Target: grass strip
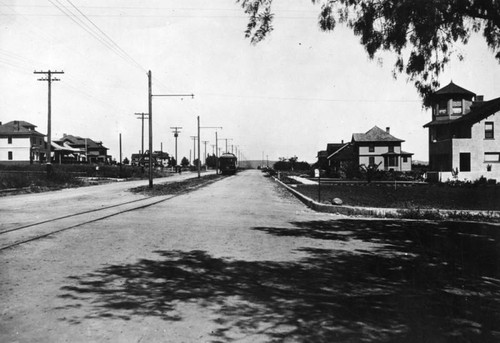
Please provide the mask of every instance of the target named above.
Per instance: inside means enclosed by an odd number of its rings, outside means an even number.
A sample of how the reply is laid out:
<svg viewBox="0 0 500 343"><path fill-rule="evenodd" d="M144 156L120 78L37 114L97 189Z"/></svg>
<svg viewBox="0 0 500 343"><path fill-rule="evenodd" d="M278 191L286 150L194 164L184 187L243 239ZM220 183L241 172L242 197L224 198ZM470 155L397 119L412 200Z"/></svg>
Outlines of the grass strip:
<svg viewBox="0 0 500 343"><path fill-rule="evenodd" d="M186 193L208 185L219 180L224 177L222 175L210 174L211 175L206 175L199 178L192 178L185 180L177 182L172 182L154 185L153 189L148 186L143 186L137 187L130 189L130 191L137 194L138 193L150 196L155 196L172 195Z"/></svg>

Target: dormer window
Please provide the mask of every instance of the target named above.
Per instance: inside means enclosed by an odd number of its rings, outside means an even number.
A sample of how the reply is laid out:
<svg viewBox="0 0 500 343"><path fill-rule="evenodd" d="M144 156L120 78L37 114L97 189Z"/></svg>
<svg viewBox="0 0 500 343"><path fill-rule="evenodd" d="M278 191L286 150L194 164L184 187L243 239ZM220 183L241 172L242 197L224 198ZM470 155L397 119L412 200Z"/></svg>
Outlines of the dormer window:
<svg viewBox="0 0 500 343"><path fill-rule="evenodd" d="M463 106L462 99L453 99L452 106L452 113L455 114L462 114L463 112Z"/></svg>

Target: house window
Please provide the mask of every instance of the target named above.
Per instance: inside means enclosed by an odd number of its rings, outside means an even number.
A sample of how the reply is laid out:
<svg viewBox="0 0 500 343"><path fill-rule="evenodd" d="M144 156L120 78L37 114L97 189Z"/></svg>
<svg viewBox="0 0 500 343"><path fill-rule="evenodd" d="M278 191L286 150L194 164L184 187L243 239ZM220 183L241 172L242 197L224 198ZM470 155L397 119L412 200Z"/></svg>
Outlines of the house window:
<svg viewBox="0 0 500 343"><path fill-rule="evenodd" d="M374 144L370 144L369 147L369 152L375 152L375 148Z"/></svg>
<svg viewBox="0 0 500 343"><path fill-rule="evenodd" d="M447 100L441 100L438 105L438 115L446 115L447 113Z"/></svg>
<svg viewBox="0 0 500 343"><path fill-rule="evenodd" d="M471 154L469 153L460 153L459 158L460 167L460 171L467 172L471 171Z"/></svg>
<svg viewBox="0 0 500 343"><path fill-rule="evenodd" d="M398 157L396 156L388 156L387 159L387 166L390 167L398 167Z"/></svg>
<svg viewBox="0 0 500 343"><path fill-rule="evenodd" d="M494 139L494 123L492 122L485 122L485 139Z"/></svg>
<svg viewBox="0 0 500 343"><path fill-rule="evenodd" d="M369 159L369 165L371 166L375 165L375 158L374 156L370 156Z"/></svg>
<svg viewBox="0 0 500 343"><path fill-rule="evenodd" d="M10 151L8 153L8 160L13 160L13 153L14 152Z"/></svg>
<svg viewBox="0 0 500 343"><path fill-rule="evenodd" d="M388 146L388 152L393 153L394 151L394 146Z"/></svg>
<svg viewBox="0 0 500 343"><path fill-rule="evenodd" d="M462 114L462 101L461 99L457 99L452 101L452 113L455 114Z"/></svg>
<svg viewBox="0 0 500 343"><path fill-rule="evenodd" d="M10 135L8 138L8 144L12 144L12 138Z"/></svg>
<svg viewBox="0 0 500 343"><path fill-rule="evenodd" d="M407 163L408 161L408 157L407 156L403 156L402 159L403 159L403 163Z"/></svg>
<svg viewBox="0 0 500 343"><path fill-rule="evenodd" d="M500 152L486 152L485 154L484 161L487 162L500 162Z"/></svg>

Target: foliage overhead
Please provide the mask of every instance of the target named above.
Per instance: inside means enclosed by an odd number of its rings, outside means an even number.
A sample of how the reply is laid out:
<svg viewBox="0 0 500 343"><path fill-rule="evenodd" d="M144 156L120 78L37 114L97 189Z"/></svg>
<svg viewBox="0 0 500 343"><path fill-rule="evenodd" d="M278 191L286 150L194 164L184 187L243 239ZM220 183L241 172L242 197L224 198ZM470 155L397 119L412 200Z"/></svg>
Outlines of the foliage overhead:
<svg viewBox="0 0 500 343"><path fill-rule="evenodd" d="M500 1L496 0L349 0L310 0L313 4L321 6L317 22L322 31L333 31L337 24L344 24L360 37L360 42L364 47L370 58L374 58L375 54L380 51L391 51L397 56L393 72L394 76L405 73L413 83L424 100L424 105L428 106L429 94L439 86L438 77L454 53L461 61L464 57L453 48L454 43L467 44L471 34L480 31L497 59L500 63ZM255 44L263 40L273 29L272 0L237 0L249 17L249 20L245 34Z"/></svg>

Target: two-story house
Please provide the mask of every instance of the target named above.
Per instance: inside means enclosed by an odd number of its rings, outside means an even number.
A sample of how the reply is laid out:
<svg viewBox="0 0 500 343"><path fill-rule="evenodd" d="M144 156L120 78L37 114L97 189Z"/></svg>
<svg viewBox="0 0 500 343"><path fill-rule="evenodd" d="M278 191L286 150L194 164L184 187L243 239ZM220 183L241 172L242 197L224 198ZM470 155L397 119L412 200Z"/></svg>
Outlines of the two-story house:
<svg viewBox="0 0 500 343"><path fill-rule="evenodd" d="M328 176L337 177L349 177L348 173L362 165L369 166L373 166L377 165L379 170L411 171L412 165L412 153L406 152L401 149L401 145L404 140L395 137L390 134L390 128L386 128L385 131L376 126L365 133L354 133L350 142L332 143L327 144L327 150L318 151L318 161L315 166L326 171Z"/></svg>
<svg viewBox="0 0 500 343"><path fill-rule="evenodd" d="M379 170L411 171L412 161L412 153L406 152L401 149L401 143L405 141L395 137L390 134L390 129L388 126L385 131L375 126L365 133L353 133L351 142L357 163L364 166L377 165Z"/></svg>
<svg viewBox="0 0 500 343"><path fill-rule="evenodd" d="M441 181L451 180L455 178L461 180L475 180L481 177L500 180L500 98L484 101L482 95L477 97L475 93L451 83L435 92L431 97L432 115L432 121L424 125L429 131L429 178Z"/></svg>
<svg viewBox="0 0 500 343"><path fill-rule="evenodd" d="M0 121L0 163L28 163L41 162L45 161L46 142L44 140L44 135L36 131L36 126L28 122L16 120L3 124Z"/></svg>

